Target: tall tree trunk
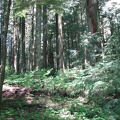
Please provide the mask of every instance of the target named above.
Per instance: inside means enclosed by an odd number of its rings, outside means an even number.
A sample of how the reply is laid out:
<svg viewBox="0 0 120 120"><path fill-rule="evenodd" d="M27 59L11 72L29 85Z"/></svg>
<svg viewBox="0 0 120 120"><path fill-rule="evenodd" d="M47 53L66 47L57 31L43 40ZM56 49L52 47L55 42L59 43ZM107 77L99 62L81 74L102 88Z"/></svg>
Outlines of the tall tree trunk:
<svg viewBox="0 0 120 120"><path fill-rule="evenodd" d="M67 23L67 53L66 57L67 61L66 62L66 66L68 66L69 69L70 67L70 34L69 23ZM69 64L67 64L67 63L68 63Z"/></svg>
<svg viewBox="0 0 120 120"><path fill-rule="evenodd" d="M18 69L17 71L18 65L18 61L17 63L18 57L17 51L18 49L18 37L19 39L18 34L19 36L18 31L18 21L17 23L18 19L17 21L18 18L15 18L14 21L14 31L13 38L13 42L14 46L13 44L14 49L13 47L14 51L14 72L17 73L18 73Z"/></svg>
<svg viewBox="0 0 120 120"><path fill-rule="evenodd" d="M21 22L19 17L14 17L13 17L14 22L13 23L14 26L13 31L13 67L14 65L13 69L16 74L20 73L19 72L19 68L20 62L19 64L20 60L19 61L20 58L19 48L20 46L20 37L21 33L20 29L21 31L21 26L20 22ZM16 7L16 4L14 0L13 3L13 7ZM15 16L16 10L15 11L14 9L13 14Z"/></svg>
<svg viewBox="0 0 120 120"><path fill-rule="evenodd" d="M21 19L21 26L22 30L21 28L22 32L22 72L26 72L26 53L25 50L26 52L25 48L26 50L25 45L25 18L23 16Z"/></svg>
<svg viewBox="0 0 120 120"><path fill-rule="evenodd" d="M62 16L58 14L56 14L56 28L57 42L57 47L58 47L56 52L57 54L57 60L58 58L57 62L58 64L57 65L57 69L64 69L65 68L64 63L63 49L63 40L62 36L63 38L62 33Z"/></svg>
<svg viewBox="0 0 120 120"><path fill-rule="evenodd" d="M56 20L56 68L58 71L59 67L59 57L58 54L59 56L59 52L58 45L59 47L58 40L58 14L56 12L55 16Z"/></svg>
<svg viewBox="0 0 120 120"><path fill-rule="evenodd" d="M2 58L0 68L0 113L1 113L2 99L2 90L4 79L5 72L6 58L6 41L8 29L9 20L10 8L11 4L11 0L7 0L5 1L4 2L5 6L4 10L5 8L4 14L4 19L3 17L4 21L4 22L3 24L2 22L3 26L1 33L2 48Z"/></svg>
<svg viewBox="0 0 120 120"><path fill-rule="evenodd" d="M18 35L18 40L17 53L17 73L20 73L20 42L21 44L20 39ZM20 27L20 26L19 25L19 27ZM19 31L20 33L20 30Z"/></svg>
<svg viewBox="0 0 120 120"><path fill-rule="evenodd" d="M89 32L93 33L98 32L98 0L93 0L95 1L91 0L86 0L86 8L87 18L88 28L88 32Z"/></svg>
<svg viewBox="0 0 120 120"><path fill-rule="evenodd" d="M48 37L47 32L47 8L45 4L43 7L43 67L46 68L47 68L48 64L48 51L47 48L48 50L47 46L48 48L47 41L48 43L47 39L47 35Z"/></svg>
<svg viewBox="0 0 120 120"><path fill-rule="evenodd" d="M33 70L34 68L34 6L32 9L32 14L31 27L31 32L30 43L29 48L30 46L30 64L29 62L30 66L30 70Z"/></svg>
<svg viewBox="0 0 120 120"><path fill-rule="evenodd" d="M36 5L36 32L35 45L35 59L34 57L35 63L35 67L38 67L40 70L41 66L41 13L42 13L41 9L41 5Z"/></svg>
<svg viewBox="0 0 120 120"><path fill-rule="evenodd" d="M86 0L86 10L87 18L88 28L88 32L91 32L92 34L98 32L99 20L99 16L98 11L99 13L98 8L98 0ZM98 55L96 58L95 55L94 54L89 57L91 57L90 61L91 65L95 65L95 62L98 62L100 60L100 56ZM102 43L98 42L94 45L94 48L96 52L95 54L100 54L101 44Z"/></svg>

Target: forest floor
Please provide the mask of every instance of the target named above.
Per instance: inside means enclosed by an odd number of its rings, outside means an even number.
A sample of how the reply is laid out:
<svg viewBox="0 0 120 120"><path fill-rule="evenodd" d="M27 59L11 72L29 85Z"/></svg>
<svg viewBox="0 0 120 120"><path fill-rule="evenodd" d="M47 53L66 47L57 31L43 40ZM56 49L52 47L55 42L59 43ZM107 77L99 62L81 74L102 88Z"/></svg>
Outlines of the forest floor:
<svg viewBox="0 0 120 120"><path fill-rule="evenodd" d="M102 77L98 77L102 74L99 72L97 72L101 74L96 74L96 69L90 73L88 70L82 71L78 69L74 69L69 71L65 71L65 73L56 75L55 77L53 76L49 76L47 75L51 72L45 70L29 72L25 74L21 74L17 75L16 74L10 75L7 76L4 82L3 89L3 98L2 113L0 117L0 120L120 120L120 98L118 95L116 98L114 91L114 86L109 85L107 81L103 81ZM99 68L98 71L100 71Z"/></svg>
<svg viewBox="0 0 120 120"><path fill-rule="evenodd" d="M5 113L5 114L4 118L7 120L59 120L66 119L75 120L74 114L73 116L68 110L67 112L67 108L69 108L71 103L72 102L76 99L80 101L81 101L81 105L85 98L81 96L77 97L70 97L61 92L55 93L49 93L49 91L48 89L44 89L39 91L32 91L31 89L23 87L16 87L8 85L4 85L3 88L3 111L9 111ZM61 110L61 114L56 115L58 110ZM48 114L51 114L52 111L52 109L55 114L51 115ZM46 110L47 108L47 112ZM55 112L56 110L56 114Z"/></svg>

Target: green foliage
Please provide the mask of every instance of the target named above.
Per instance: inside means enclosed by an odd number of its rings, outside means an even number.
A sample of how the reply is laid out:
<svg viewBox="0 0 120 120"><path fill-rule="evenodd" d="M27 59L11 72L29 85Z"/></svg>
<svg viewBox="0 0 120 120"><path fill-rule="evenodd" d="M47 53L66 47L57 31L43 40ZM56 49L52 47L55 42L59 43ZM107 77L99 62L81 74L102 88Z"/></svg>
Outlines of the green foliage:
<svg viewBox="0 0 120 120"><path fill-rule="evenodd" d="M6 72L5 71L5 76L9 76L11 74L11 70L9 66L6 66L5 70Z"/></svg>
<svg viewBox="0 0 120 120"><path fill-rule="evenodd" d="M71 101L68 108L61 108L57 109L51 108L46 109L42 118L43 120L52 119L50 120L58 119L62 120L63 119L74 119L78 120L82 119L87 120L93 119L91 120L108 120L106 119L113 120L118 119L120 118L119 113L120 111L119 106L120 102L119 98L120 92L120 79L119 81L120 75L119 73L120 69L119 67L120 65L118 53L115 59L113 59L113 53L112 55L111 52L107 53L103 60L102 60L95 66L85 70L81 70L77 68L74 68L69 70L65 70L63 73L59 72L54 77L48 75L50 74L52 69L48 70L44 69L42 70L38 70L31 72L23 74L17 75L12 75L7 77L5 82L8 84L19 86L23 86L31 88L33 90L38 91L44 89L48 90L48 93L57 96L52 99L53 100L61 103L61 105L67 102L67 101ZM82 103L79 99L74 99L79 96L83 98L84 98ZM39 113L35 113L34 118L35 116L38 120L40 115ZM24 119L30 115L26 114L23 118L23 114L20 118ZM67 99L62 97L69 97L72 99L67 100ZM109 43L107 46L106 44L106 48L110 49ZM59 118L61 117L59 116L65 116L62 118ZM109 59L109 56L111 56L111 59Z"/></svg>
<svg viewBox="0 0 120 120"><path fill-rule="evenodd" d="M94 120L104 120L109 119L111 118L107 116L110 115L103 109L99 107L94 107L90 106L80 105L76 102L72 102L72 103L69 109L72 115L73 113L75 115L77 120L85 118L83 119L87 120L91 119Z"/></svg>
<svg viewBox="0 0 120 120"><path fill-rule="evenodd" d="M17 17L22 17L20 18L25 17L26 17L27 10L25 9L29 2L24 1L26 0L18 1L20 0L15 0L14 11L14 16Z"/></svg>
<svg viewBox="0 0 120 120"><path fill-rule="evenodd" d="M27 10L26 12L26 10L23 10L16 12L15 17L22 17L20 18L25 17L26 17Z"/></svg>

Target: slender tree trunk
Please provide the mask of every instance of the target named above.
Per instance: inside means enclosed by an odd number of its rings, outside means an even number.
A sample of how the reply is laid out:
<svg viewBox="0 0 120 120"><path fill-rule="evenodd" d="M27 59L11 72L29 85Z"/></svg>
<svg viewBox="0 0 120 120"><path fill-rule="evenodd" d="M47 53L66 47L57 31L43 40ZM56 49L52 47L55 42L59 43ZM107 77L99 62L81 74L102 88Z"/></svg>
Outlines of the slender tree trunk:
<svg viewBox="0 0 120 120"><path fill-rule="evenodd" d="M30 70L33 70L34 68L34 6L32 9L32 14L31 27L31 33L30 44L29 48L30 46L30 64L29 62L30 66Z"/></svg>
<svg viewBox="0 0 120 120"><path fill-rule="evenodd" d="M35 67L38 67L40 70L41 66L41 16L42 12L41 9L41 5L37 5L36 8L36 32L35 45L35 59L34 57L35 63Z"/></svg>
<svg viewBox="0 0 120 120"><path fill-rule="evenodd" d="M18 74L20 71L20 37L19 36L21 32L20 33L21 28L21 24L19 23L18 24L18 19L19 21L20 22L20 18L15 18L14 21L14 29L13 42L13 59L14 57L13 61L14 67L14 72Z"/></svg>
<svg viewBox="0 0 120 120"><path fill-rule="evenodd" d="M17 71L18 65L17 60L18 58L17 54L18 44L18 26L17 19L19 18L15 18L14 21L14 32L13 41L14 47L13 45L14 49L13 47L14 51L14 72L17 73L19 72Z"/></svg>
<svg viewBox="0 0 120 120"><path fill-rule="evenodd" d="M59 67L59 52L58 45L59 47L58 40L58 14L56 12L55 16L56 20L56 68L58 71Z"/></svg>
<svg viewBox="0 0 120 120"><path fill-rule="evenodd" d="M0 113L1 113L2 99L2 90L4 79L5 72L6 58L6 41L8 28L9 20L10 8L11 4L11 0L7 0L5 1L4 2L5 6L4 10L5 8L4 15L4 19L3 17L4 21L3 26L1 33L2 48L2 59L0 67Z"/></svg>
<svg viewBox="0 0 120 120"><path fill-rule="evenodd" d="M57 65L57 69L64 69L65 68L64 63L63 49L63 40L62 36L63 38L62 33L62 16L58 14L56 14L56 29L57 41L57 45L58 49L57 47L58 50L55 52L57 53L57 57L58 61L57 60L58 64Z"/></svg>
<svg viewBox="0 0 120 120"><path fill-rule="evenodd" d="M25 45L25 18L23 16L21 19L21 26L22 30L21 28L22 32L22 72L26 72L26 52L25 48L26 50Z"/></svg>
<svg viewBox="0 0 120 120"><path fill-rule="evenodd" d="M13 62L14 64L13 53L14 53L13 50L13 41L11 40L12 41L11 44L11 49L10 47L11 52L10 55L11 53L10 57L11 55L10 61L11 65L10 63L11 69L11 73L12 73L14 69L13 65L14 66Z"/></svg>
<svg viewBox="0 0 120 120"><path fill-rule="evenodd" d="M8 55L8 64L10 68L11 72L12 70L12 51L13 51L12 47L13 49L12 44L12 39L10 39L10 43ZM10 71L9 75L11 73Z"/></svg>
<svg viewBox="0 0 120 120"><path fill-rule="evenodd" d="M18 46L17 51L17 73L20 73L20 39L18 35L18 44L17 48ZM20 32L20 31L19 30L19 32Z"/></svg>
<svg viewBox="0 0 120 120"><path fill-rule="evenodd" d="M67 58L68 56L68 68L70 68L70 51L69 53L70 47L70 33L69 29L69 25L68 23L67 30L67 43L68 47L67 45L68 52L67 50L68 54Z"/></svg>
<svg viewBox="0 0 120 120"><path fill-rule="evenodd" d="M45 4L43 7L43 67L46 68L47 68L48 64L48 49L47 46L48 48L47 41L48 43L47 36L48 38L47 31L47 8Z"/></svg>

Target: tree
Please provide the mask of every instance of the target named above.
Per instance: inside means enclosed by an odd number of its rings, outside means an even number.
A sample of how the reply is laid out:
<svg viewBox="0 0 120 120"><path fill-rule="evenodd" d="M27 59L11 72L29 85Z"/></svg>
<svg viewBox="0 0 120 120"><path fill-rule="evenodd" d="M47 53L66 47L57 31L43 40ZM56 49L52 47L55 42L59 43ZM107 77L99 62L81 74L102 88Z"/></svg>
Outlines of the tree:
<svg viewBox="0 0 120 120"><path fill-rule="evenodd" d="M43 5L43 68L47 68L48 66L48 39L47 41L48 37L48 29L47 16L47 6L45 5Z"/></svg>
<svg viewBox="0 0 120 120"><path fill-rule="evenodd" d="M30 34L31 32L30 37L30 43L29 48L30 56L29 60L30 59L29 63L30 61L29 65L30 64L29 68L30 66L30 70L34 70L34 5L32 8L32 12L31 15L32 13L31 25L31 29Z"/></svg>
<svg viewBox="0 0 120 120"><path fill-rule="evenodd" d="M52 32L49 36L48 43L48 68L54 68L55 67L54 64L54 59L53 48L53 44L52 37L53 39L53 35Z"/></svg>
<svg viewBox="0 0 120 120"><path fill-rule="evenodd" d="M7 35L9 20L10 8L11 4L11 0L8 0L4 1L4 8L3 7L4 10L2 14L3 14L3 20L4 20L2 24L3 24L1 32L1 36L2 46L2 56L3 54L0 67L0 109L1 111L2 101L2 89L4 80L5 72L6 58L6 51L7 53L6 48L6 43ZM2 0L0 2L3 2Z"/></svg>
<svg viewBox="0 0 120 120"><path fill-rule="evenodd" d="M14 29L13 40L13 44L14 56L13 54L14 58L14 71L15 73L19 73L19 46L18 48L19 44L19 27L18 23L19 25L18 20L20 22L18 17L16 18L14 18Z"/></svg>
<svg viewBox="0 0 120 120"><path fill-rule="evenodd" d="M92 33L90 34L94 36L94 34L95 34L100 31L98 29L99 25L99 16L98 12L99 14L98 4L98 0L93 0L95 1L90 0L86 0L86 12L87 18L88 32ZM100 60L100 56L97 54L100 54L101 44L101 43L96 40L95 42L94 40L95 44L93 44L93 47L95 50L96 51L94 55L94 52L91 56L90 54L90 63L91 65L95 65L95 62L99 62ZM88 54L86 49L84 52L86 54ZM86 60L88 61L87 58Z"/></svg>
<svg viewBox="0 0 120 120"><path fill-rule="evenodd" d="M89 32L93 33L98 32L98 0L93 0L95 1L90 0L86 0L86 8L87 18L88 28L88 32Z"/></svg>
<svg viewBox="0 0 120 120"><path fill-rule="evenodd" d="M35 59L34 57L35 63L35 67L38 67L40 70L41 66L41 23L42 9L40 4L38 1L38 4L36 6L36 27L35 40Z"/></svg>
<svg viewBox="0 0 120 120"><path fill-rule="evenodd" d="M21 20L21 28L22 38L21 36L22 40L22 72L26 72L26 51L25 47L26 49L25 44L25 18L23 17L19 20Z"/></svg>
<svg viewBox="0 0 120 120"><path fill-rule="evenodd" d="M65 68L64 63L64 57L63 53L64 55L63 50L63 42L62 29L62 16L60 14L56 14L56 45L57 43L56 47L57 61L57 69L64 69Z"/></svg>

